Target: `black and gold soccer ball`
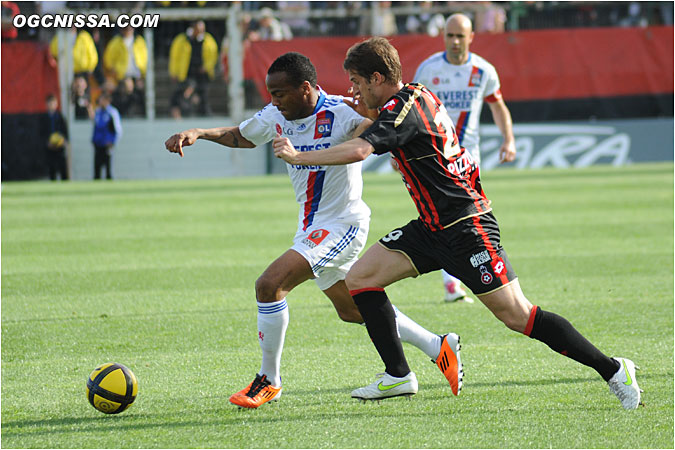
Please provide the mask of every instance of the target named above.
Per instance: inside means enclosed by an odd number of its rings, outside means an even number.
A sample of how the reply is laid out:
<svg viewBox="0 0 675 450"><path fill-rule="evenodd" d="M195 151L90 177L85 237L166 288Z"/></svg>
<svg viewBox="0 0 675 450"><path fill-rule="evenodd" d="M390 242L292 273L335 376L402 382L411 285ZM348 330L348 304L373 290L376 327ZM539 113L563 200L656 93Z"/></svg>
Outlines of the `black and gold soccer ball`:
<svg viewBox="0 0 675 450"><path fill-rule="evenodd" d="M127 409L134 401L137 395L138 389L138 382L133 372L123 365L116 363L107 363L96 367L87 380L87 396L90 403L93 407L102 412L108 414L117 414Z"/></svg>

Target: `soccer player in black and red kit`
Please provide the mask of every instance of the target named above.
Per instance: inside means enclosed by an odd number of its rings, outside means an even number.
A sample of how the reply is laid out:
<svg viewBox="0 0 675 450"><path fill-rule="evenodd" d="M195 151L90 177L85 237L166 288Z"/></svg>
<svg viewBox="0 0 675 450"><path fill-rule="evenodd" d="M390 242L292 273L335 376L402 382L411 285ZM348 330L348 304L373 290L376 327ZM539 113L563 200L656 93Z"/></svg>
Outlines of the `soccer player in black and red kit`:
<svg viewBox="0 0 675 450"><path fill-rule="evenodd" d="M379 115L373 124L357 138L321 151L297 152L286 138L276 138L273 144L275 154L291 164L316 165L345 164L365 159L372 153L392 153L419 214L418 218L384 236L357 261L348 274L346 282L366 324L371 338L386 367L384 376L368 386L354 390L351 397L367 400L414 394L417 390L417 380L407 363L396 330L394 310L383 288L399 280L442 269L459 278L499 320L511 329L543 342L555 351L597 370L626 409L636 409L640 402L640 391L635 378L635 364L627 358L611 358L602 353L579 333L567 319L531 304L521 290L518 279L500 242L499 227L481 185L478 166L467 151L459 145L454 126L441 101L422 84L402 84L400 61L396 50L385 38L375 37L350 47L344 62L356 97L370 108L379 108ZM461 389L461 372L458 381Z"/></svg>

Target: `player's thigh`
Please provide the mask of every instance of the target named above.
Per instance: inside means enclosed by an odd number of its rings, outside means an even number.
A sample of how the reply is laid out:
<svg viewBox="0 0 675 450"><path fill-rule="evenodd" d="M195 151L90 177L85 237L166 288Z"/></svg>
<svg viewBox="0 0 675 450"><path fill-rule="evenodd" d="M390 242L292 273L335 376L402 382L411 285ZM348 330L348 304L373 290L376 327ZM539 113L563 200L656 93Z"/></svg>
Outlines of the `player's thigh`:
<svg viewBox="0 0 675 450"><path fill-rule="evenodd" d="M393 230L383 237L363 255L350 271L347 280L348 287L352 290L373 287L385 287L404 278L413 277L436 270L440 268L433 254L434 244L428 231L419 219L410 222L404 226Z"/></svg>
<svg viewBox="0 0 675 450"><path fill-rule="evenodd" d="M298 285L314 276L308 262L303 256L293 249L289 249L283 254L269 265L256 282L256 296L259 302L269 302L278 301L284 298L288 292Z"/></svg>
<svg viewBox="0 0 675 450"><path fill-rule="evenodd" d="M496 220L491 213L468 218L446 229L435 233L437 259L446 272L458 278L476 295L482 295L499 289L516 279L516 273L511 265L507 254L501 245L499 228Z"/></svg>
<svg viewBox="0 0 675 450"><path fill-rule="evenodd" d="M346 282L348 287L351 291L367 288L378 287L383 288L399 280L410 277L414 277L418 275L409 258L403 253L388 249L378 243L370 247L362 257L356 262L347 275Z"/></svg>

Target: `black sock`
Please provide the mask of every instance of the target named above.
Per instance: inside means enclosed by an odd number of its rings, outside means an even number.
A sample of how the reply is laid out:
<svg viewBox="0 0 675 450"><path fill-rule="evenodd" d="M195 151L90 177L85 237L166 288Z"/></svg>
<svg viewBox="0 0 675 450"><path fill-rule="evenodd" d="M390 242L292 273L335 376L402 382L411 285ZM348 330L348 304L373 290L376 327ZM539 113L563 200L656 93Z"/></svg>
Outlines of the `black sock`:
<svg viewBox="0 0 675 450"><path fill-rule="evenodd" d="M525 334L546 344L552 349L580 363L593 368L607 381L616 373L620 366L618 362L602 353L576 330L568 320L554 313L544 311L534 305L529 319Z"/></svg>
<svg viewBox="0 0 675 450"><path fill-rule="evenodd" d="M393 377L404 377L410 372L397 331L394 309L383 289L379 288L369 288L350 292L364 320L370 337L385 365L386 372Z"/></svg>

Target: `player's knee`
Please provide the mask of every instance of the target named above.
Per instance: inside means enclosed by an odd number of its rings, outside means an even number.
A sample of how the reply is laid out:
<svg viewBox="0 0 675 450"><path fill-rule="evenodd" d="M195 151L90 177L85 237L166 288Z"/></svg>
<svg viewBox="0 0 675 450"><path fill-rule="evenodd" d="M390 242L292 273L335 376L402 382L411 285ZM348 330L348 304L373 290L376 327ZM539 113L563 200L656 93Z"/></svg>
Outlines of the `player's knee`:
<svg viewBox="0 0 675 450"><path fill-rule="evenodd" d="M374 286L368 284L369 282L367 278L362 276L362 275L355 271L350 271L347 275L345 281L347 287L350 291L362 289Z"/></svg>
<svg viewBox="0 0 675 450"><path fill-rule="evenodd" d="M256 297L259 302L270 302L280 300L282 300L277 298L280 291L280 288L277 283L275 283L271 280L263 275L262 275L256 280L255 285Z"/></svg>

